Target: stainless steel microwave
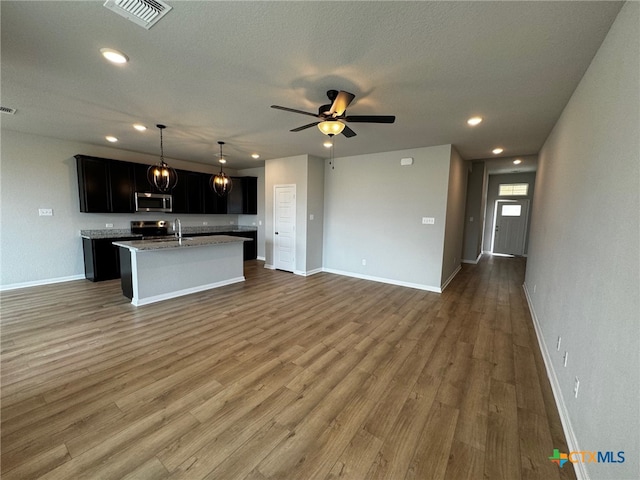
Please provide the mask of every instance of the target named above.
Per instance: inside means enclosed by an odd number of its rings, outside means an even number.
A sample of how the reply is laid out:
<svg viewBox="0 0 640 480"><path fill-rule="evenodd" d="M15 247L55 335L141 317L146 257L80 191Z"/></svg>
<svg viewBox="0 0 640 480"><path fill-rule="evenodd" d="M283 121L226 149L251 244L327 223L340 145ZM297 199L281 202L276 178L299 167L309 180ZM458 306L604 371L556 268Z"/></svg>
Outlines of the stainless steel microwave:
<svg viewBox="0 0 640 480"><path fill-rule="evenodd" d="M136 212L172 212L172 195L168 194L158 194L152 193L136 192L135 197L135 202Z"/></svg>

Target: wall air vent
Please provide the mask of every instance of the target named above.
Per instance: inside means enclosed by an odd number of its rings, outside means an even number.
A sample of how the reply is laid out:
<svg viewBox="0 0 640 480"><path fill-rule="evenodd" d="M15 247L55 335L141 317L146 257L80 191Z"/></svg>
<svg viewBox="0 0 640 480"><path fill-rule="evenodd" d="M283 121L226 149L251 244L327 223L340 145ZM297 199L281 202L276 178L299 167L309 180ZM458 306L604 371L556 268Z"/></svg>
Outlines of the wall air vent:
<svg viewBox="0 0 640 480"><path fill-rule="evenodd" d="M126 18L134 23L147 29L149 29L163 17L167 13L173 8L171 6L159 0L107 0L104 4L105 7Z"/></svg>
<svg viewBox="0 0 640 480"><path fill-rule="evenodd" d="M14 115L15 114L17 110L13 108L2 106L0 106L0 112L4 114Z"/></svg>

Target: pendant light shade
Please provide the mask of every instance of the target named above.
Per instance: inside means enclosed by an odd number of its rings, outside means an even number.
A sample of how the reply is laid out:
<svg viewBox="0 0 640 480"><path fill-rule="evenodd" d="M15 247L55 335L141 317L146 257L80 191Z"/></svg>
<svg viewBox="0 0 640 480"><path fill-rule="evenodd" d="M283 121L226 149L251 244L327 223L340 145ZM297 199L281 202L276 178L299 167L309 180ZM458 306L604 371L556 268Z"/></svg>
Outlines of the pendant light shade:
<svg viewBox="0 0 640 480"><path fill-rule="evenodd" d="M158 164L150 166L147 171L147 178L151 186L163 193L170 192L177 185L178 179L177 172L164 161L163 146L163 130L167 127L158 123L157 127L160 131L160 150L161 148L160 161Z"/></svg>
<svg viewBox="0 0 640 480"><path fill-rule="evenodd" d="M325 121L321 122L317 125L319 129L323 134L331 136L336 135L341 133L346 126L340 121L335 120L333 121Z"/></svg>
<svg viewBox="0 0 640 480"><path fill-rule="evenodd" d="M211 176L209 184L211 188L218 196L223 197L225 196L232 190L233 184L232 180L222 171L222 165L227 161L223 158L222 151L222 146L225 143L220 141L218 143L220 147L220 156L219 160L220 164L220 172Z"/></svg>

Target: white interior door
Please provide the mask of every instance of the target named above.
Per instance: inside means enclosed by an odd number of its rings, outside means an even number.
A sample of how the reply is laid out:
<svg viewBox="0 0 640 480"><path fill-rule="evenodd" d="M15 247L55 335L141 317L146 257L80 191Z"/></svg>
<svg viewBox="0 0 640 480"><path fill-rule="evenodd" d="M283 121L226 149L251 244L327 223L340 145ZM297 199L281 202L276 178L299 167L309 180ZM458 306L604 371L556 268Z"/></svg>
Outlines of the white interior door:
<svg viewBox="0 0 640 480"><path fill-rule="evenodd" d="M273 240L274 250L274 267L277 269L294 272L295 268L295 239L296 217L296 185L276 185L274 188L274 236Z"/></svg>
<svg viewBox="0 0 640 480"><path fill-rule="evenodd" d="M496 201L496 210L494 219L494 226L493 253L513 255L523 255L525 243L528 217L529 200L509 201Z"/></svg>

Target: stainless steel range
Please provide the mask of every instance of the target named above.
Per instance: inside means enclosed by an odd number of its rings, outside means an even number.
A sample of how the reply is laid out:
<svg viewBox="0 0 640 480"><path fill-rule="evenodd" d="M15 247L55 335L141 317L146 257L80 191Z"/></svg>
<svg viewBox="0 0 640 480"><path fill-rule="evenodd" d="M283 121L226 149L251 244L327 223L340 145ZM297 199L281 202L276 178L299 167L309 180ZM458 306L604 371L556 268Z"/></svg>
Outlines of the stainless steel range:
<svg viewBox="0 0 640 480"><path fill-rule="evenodd" d="M162 238L170 235L169 230L169 222L164 220L157 221L131 221L131 234L141 234L144 239Z"/></svg>

